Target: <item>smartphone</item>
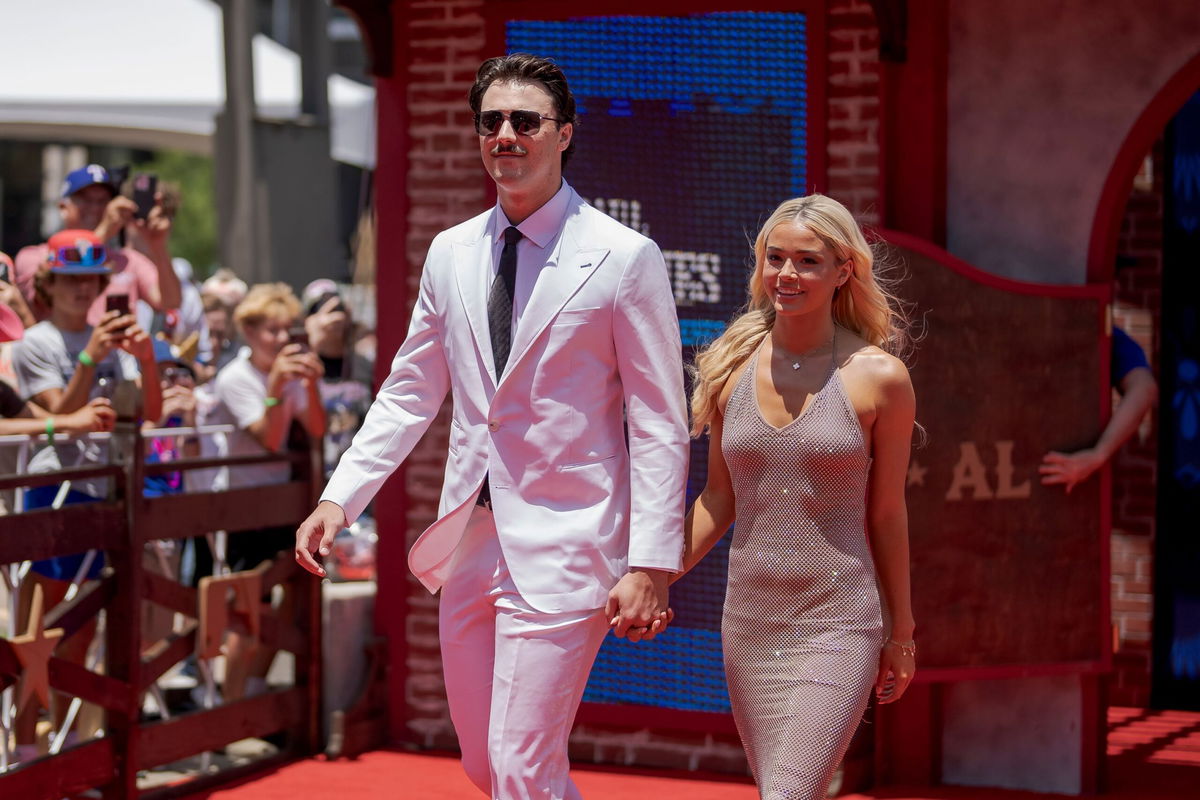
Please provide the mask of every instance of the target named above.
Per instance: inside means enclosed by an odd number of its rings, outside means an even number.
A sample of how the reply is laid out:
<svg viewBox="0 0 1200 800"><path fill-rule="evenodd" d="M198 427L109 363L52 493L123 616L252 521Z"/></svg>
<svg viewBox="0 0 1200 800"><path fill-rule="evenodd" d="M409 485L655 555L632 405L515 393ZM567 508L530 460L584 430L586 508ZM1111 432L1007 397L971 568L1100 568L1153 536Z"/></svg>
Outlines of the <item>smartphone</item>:
<svg viewBox="0 0 1200 800"><path fill-rule="evenodd" d="M155 197L157 190L157 175L150 173L138 173L133 177L132 190L132 198L137 207L135 214L136 219L146 219L155 205Z"/></svg>
<svg viewBox="0 0 1200 800"><path fill-rule="evenodd" d="M130 314L130 299L128 294L120 293L114 293L106 296L106 312L118 311L121 316Z"/></svg>
<svg viewBox="0 0 1200 800"><path fill-rule="evenodd" d="M306 352L309 348L309 341L306 329L302 326L294 326L289 329L289 344L299 344Z"/></svg>
<svg viewBox="0 0 1200 800"><path fill-rule="evenodd" d="M7 263L0 263L0 281L11 283L11 280L9 272L9 268Z"/></svg>

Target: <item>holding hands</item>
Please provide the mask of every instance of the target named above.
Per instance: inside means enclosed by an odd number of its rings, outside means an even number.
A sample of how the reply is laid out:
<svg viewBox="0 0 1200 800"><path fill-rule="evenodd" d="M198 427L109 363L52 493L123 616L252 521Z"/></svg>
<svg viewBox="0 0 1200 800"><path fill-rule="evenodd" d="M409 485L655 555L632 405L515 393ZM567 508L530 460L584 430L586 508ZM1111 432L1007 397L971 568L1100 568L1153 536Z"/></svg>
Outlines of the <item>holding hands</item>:
<svg viewBox="0 0 1200 800"><path fill-rule="evenodd" d="M610 592L604 611L616 635L636 643L642 640L651 640L659 633L664 632L675 616L667 606L669 573L662 570L634 568L622 578Z"/></svg>

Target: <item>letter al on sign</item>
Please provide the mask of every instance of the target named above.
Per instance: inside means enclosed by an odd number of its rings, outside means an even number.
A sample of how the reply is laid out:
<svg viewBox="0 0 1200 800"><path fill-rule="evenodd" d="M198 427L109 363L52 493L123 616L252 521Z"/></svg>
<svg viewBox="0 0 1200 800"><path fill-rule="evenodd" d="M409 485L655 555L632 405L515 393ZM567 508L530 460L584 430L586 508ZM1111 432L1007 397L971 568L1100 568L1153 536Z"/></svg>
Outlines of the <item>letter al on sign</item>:
<svg viewBox="0 0 1200 800"><path fill-rule="evenodd" d="M946 495L946 501L963 500L963 489L970 489L973 500L998 499L1025 499L1031 496L1031 482L1027 479L1018 485L1014 485L1014 468L1012 458L1014 441L997 441L994 446L997 456L996 471L996 488L994 492L988 481L987 470L980 456L977 445L970 441L960 443L960 456L954 467L952 481Z"/></svg>

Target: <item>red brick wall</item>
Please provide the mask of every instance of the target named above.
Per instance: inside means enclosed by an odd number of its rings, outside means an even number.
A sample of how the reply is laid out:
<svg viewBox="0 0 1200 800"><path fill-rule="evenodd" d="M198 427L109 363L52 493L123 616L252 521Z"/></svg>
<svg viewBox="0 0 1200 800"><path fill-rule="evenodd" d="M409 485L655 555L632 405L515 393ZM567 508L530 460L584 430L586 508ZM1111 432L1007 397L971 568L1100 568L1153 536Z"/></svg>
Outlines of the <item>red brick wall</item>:
<svg viewBox="0 0 1200 800"><path fill-rule="evenodd" d="M1149 701L1151 629L1153 602L1151 580L1153 565L1157 460L1157 413L1152 410L1135 436L1122 449L1113 463L1112 606L1116 638L1114 660L1115 672L1110 687L1110 702L1120 705L1143 707ZM1141 344L1157 374L1159 351L1163 254L1163 163L1161 142L1150 152L1151 166L1140 176L1127 204L1120 237L1114 321Z"/></svg>
<svg viewBox="0 0 1200 800"><path fill-rule="evenodd" d="M400 68L407 70L410 147L408 185L409 203L407 254L410 296L414 297L427 246L437 232L486 208L486 186L465 97L486 48L482 0L411 0L404 5L410 14L398 53ZM869 222L877 222L878 176L878 86L877 35L870 5L852 0L831 0L829 7L830 132L828 141L829 191ZM578 727L571 739L571 757L580 761L743 773L747 766L736 736L698 733L663 733L588 725ZM406 718L400 738L421 747L455 749L455 739L446 708L437 639L436 601L409 575L408 586ZM406 463L408 545L435 519L448 435L448 418L444 412Z"/></svg>
<svg viewBox="0 0 1200 800"><path fill-rule="evenodd" d="M828 57L827 193L847 206L862 223L879 225L880 159L879 135L880 117L880 63L878 57L879 35L873 12L869 4L860 0L830 0L827 11Z"/></svg>
<svg viewBox="0 0 1200 800"><path fill-rule="evenodd" d="M399 68L407 68L410 149L408 183L409 204L407 254L410 295L414 300L426 250L436 233L478 213L486 207L485 181L466 97L478 65L486 56L482 0L418 0L408 2L407 36L398 43ZM446 706L437 632L437 600L410 574L408 578L408 677L406 691L408 713L403 740L424 748L458 749ZM435 520L449 437L448 405L406 462L408 545Z"/></svg>

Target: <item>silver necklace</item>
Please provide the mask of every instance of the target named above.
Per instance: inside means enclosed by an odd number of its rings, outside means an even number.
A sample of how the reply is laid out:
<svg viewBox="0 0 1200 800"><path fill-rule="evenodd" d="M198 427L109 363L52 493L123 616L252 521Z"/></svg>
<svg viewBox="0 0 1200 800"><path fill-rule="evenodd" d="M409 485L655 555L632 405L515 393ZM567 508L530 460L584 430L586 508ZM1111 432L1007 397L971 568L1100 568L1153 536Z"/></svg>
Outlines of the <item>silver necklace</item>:
<svg viewBox="0 0 1200 800"><path fill-rule="evenodd" d="M791 354L792 360L791 366L794 371L800 370L805 362L821 351L827 346L832 346L836 336L836 326L830 339L822 345L799 354ZM777 347L786 356L786 352Z"/></svg>

